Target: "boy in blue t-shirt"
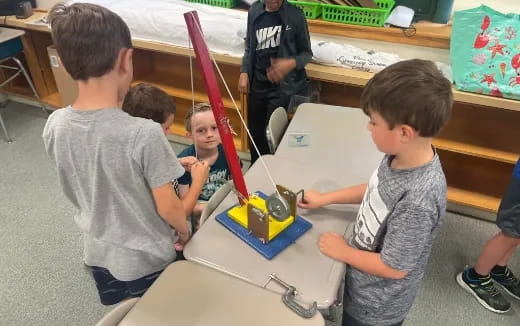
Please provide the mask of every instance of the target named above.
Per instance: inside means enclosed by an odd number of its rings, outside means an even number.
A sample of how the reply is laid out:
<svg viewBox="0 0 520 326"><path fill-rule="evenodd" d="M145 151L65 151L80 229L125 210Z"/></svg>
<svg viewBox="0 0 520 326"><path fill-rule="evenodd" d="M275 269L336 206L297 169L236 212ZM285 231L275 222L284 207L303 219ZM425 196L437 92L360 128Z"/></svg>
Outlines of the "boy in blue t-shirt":
<svg viewBox="0 0 520 326"><path fill-rule="evenodd" d="M193 140L193 144L181 152L177 157L185 159L189 157L197 161L204 161L208 163L210 167L209 175L198 198L200 202L195 205L192 214L192 221L196 228L205 204L217 190L231 179L230 172L214 116L209 103L199 103L189 110L185 118L186 135ZM192 176L188 167L185 174L178 179L181 199L187 194L192 184Z"/></svg>

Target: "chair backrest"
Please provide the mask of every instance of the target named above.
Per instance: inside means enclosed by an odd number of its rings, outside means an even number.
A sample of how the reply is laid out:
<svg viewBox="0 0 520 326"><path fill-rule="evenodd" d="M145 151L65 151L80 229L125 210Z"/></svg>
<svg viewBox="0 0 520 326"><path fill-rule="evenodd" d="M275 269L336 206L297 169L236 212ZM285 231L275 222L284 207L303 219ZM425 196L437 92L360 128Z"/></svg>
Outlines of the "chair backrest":
<svg viewBox="0 0 520 326"><path fill-rule="evenodd" d="M119 304L112 310L103 317L95 326L117 326L134 306L139 299L140 298L131 298L131 299L124 301Z"/></svg>
<svg viewBox="0 0 520 326"><path fill-rule="evenodd" d="M274 154L283 136L288 124L288 118L286 110L282 107L278 107L272 114L269 120L266 132L266 136L268 144L270 148L271 154Z"/></svg>
<svg viewBox="0 0 520 326"><path fill-rule="evenodd" d="M228 181L228 182L218 189L210 198L203 210L201 214L199 225L201 226L213 212L229 193L232 189L233 186L232 181Z"/></svg>

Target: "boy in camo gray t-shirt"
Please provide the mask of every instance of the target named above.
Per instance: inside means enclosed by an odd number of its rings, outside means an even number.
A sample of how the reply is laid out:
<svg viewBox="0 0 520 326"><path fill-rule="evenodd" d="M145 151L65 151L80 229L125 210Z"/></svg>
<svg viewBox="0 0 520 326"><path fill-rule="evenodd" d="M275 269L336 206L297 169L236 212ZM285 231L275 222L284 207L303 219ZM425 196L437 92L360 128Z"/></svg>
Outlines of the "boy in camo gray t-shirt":
<svg viewBox="0 0 520 326"><path fill-rule="evenodd" d="M446 207L446 181L438 155L432 145L432 137L438 133L450 116L452 103L451 83L445 79L432 62L414 59L397 63L376 74L366 85L361 100L363 111L370 116L369 129L378 149L387 154L367 183L328 193L321 193L311 190L305 192L305 202L298 203L301 208L315 208L331 204L349 204L362 203L348 242L340 234L328 233L321 236L319 246L322 253L347 264L345 288L343 326L371 325L378 326L401 325L414 301L424 273L434 240L442 223Z"/></svg>

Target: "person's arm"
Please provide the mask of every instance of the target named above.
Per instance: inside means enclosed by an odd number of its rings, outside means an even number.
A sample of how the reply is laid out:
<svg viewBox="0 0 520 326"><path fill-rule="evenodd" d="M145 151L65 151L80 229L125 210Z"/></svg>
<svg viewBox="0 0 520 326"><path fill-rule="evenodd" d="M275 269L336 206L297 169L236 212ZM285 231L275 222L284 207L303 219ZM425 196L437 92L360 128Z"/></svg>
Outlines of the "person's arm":
<svg viewBox="0 0 520 326"><path fill-rule="evenodd" d="M135 137L135 142L132 155L135 163L140 166L144 179L151 190L152 196L158 215L162 218L179 233L181 243L186 242L189 238L189 230L183 207L181 202L175 193L171 180L179 178L182 174L184 170L176 158L171 146L168 142L160 125L151 121L145 121Z"/></svg>
<svg viewBox="0 0 520 326"><path fill-rule="evenodd" d="M332 258L346 263L363 272L382 277L397 279L405 278L409 271L413 270L423 255L428 253L423 252L430 244L434 227L438 225L439 215L434 209L427 209L411 201L399 202L393 209L390 215L386 217L386 229L380 253L364 251L349 246L343 237L339 234L327 233L321 236L319 246L321 251Z"/></svg>
<svg viewBox="0 0 520 326"><path fill-rule="evenodd" d="M179 235L181 243L185 243L188 241L190 234L182 202L179 199L174 192L171 182L164 185L153 189L152 188L152 193L158 213L164 220L176 230Z"/></svg>
<svg viewBox="0 0 520 326"><path fill-rule="evenodd" d="M250 13L248 13L247 24L246 36L245 43L245 47L244 54L242 58L242 62L240 70L241 73L249 73L250 57L250 34L252 26L250 26Z"/></svg>
<svg viewBox="0 0 520 326"><path fill-rule="evenodd" d="M202 191L204 185L208 177L209 171L209 165L204 161L194 164L191 168L191 175L192 181L191 185L184 184L180 184L179 187L180 195L186 216L190 216L192 213L197 203L199 197Z"/></svg>
<svg viewBox="0 0 520 326"><path fill-rule="evenodd" d="M368 184L364 183L366 184L362 184L327 193L320 193L314 190L309 190L304 192L304 196L303 201L298 201L298 206L305 209L316 208L332 204L359 204L362 200L367 188Z"/></svg>
<svg viewBox="0 0 520 326"><path fill-rule="evenodd" d="M249 12L247 15L246 45L245 43L244 55L242 58L242 64L240 67L240 75L238 79L238 91L245 94L249 93L249 66L251 58L250 55L250 47L249 42L250 44L251 38L250 34L252 27L248 25L250 21Z"/></svg>
<svg viewBox="0 0 520 326"><path fill-rule="evenodd" d="M301 24L299 29L296 35L296 44L298 52L295 57L296 69L303 69L306 65L311 60L313 55L312 51L310 38L308 29L307 21L302 11L300 19Z"/></svg>
<svg viewBox="0 0 520 326"><path fill-rule="evenodd" d="M271 64L267 71L267 78L274 83L280 83L293 69L304 69L305 65L312 59L312 51L306 18L301 10L299 10L297 19L298 24L292 27L296 30L293 31L296 45L296 53L291 57L271 59Z"/></svg>
<svg viewBox="0 0 520 326"><path fill-rule="evenodd" d="M344 238L341 235L333 233L325 233L320 237L319 246L320 251L332 258L350 265L351 266L366 273L377 276L394 279L403 279L408 273L408 272L395 269L386 264L382 259L380 253L370 252L354 248L348 245Z"/></svg>

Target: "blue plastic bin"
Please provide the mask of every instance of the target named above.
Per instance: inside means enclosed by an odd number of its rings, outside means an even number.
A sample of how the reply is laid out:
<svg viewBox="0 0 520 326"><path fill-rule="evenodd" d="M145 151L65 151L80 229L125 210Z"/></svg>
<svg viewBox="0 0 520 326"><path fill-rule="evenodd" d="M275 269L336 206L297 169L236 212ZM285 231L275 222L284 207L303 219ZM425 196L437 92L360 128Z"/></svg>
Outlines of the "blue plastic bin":
<svg viewBox="0 0 520 326"><path fill-rule="evenodd" d="M20 52L23 50L23 47L20 36L10 40L2 43L0 45L0 60L4 59L8 57L11 57Z"/></svg>

